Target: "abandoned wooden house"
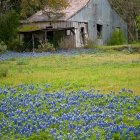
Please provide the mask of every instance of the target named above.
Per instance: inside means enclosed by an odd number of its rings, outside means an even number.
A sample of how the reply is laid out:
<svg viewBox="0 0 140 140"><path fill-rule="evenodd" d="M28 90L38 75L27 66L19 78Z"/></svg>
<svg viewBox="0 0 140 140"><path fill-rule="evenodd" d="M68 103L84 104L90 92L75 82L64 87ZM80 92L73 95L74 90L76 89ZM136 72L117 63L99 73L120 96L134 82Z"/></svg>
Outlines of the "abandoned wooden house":
<svg viewBox="0 0 140 140"><path fill-rule="evenodd" d="M25 42L32 42L34 47L39 41L46 42L50 42L61 46L60 44L66 45L68 47L82 47L86 44L87 40L92 40L90 41L96 42L101 45L106 44L107 41L110 37L112 32L116 29L121 29L126 37L127 37L127 25L123 20L111 7L108 1L109 0L68 0L69 4L69 5L66 9L59 13L50 12L48 9L44 9L43 11L39 11L32 16L30 17L26 20L21 22L21 28L20 33L22 40L23 38Z"/></svg>

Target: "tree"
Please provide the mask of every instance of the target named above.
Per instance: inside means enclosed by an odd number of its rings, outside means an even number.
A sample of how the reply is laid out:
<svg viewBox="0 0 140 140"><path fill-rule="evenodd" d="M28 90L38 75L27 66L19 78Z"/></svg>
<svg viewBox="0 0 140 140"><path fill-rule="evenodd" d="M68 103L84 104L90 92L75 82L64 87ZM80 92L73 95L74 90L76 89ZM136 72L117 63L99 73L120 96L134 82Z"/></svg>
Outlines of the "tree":
<svg viewBox="0 0 140 140"><path fill-rule="evenodd" d="M140 32L140 14L137 18L137 27Z"/></svg>
<svg viewBox="0 0 140 140"><path fill-rule="evenodd" d="M26 18L30 16L36 12L40 10L42 10L46 7L52 10L53 11L57 11L61 10L67 6L67 0L0 0L0 41L4 41L7 44L13 40L17 35L17 30L19 23L19 19L24 18Z"/></svg>
<svg viewBox="0 0 140 140"><path fill-rule="evenodd" d="M129 37L128 35L130 41L132 41L137 40L138 36L137 25L137 20L136 20L138 15L140 14L140 0L109 0L109 2L110 2L112 6L117 12L128 24L128 33Z"/></svg>
<svg viewBox="0 0 140 140"><path fill-rule="evenodd" d="M54 11L57 11L62 10L62 9L67 7L68 5L67 0L0 0L0 13L2 14L7 12L11 10L15 10L21 17L22 18L26 18L30 16L36 12L40 10L42 10L46 7Z"/></svg>
<svg viewBox="0 0 140 140"><path fill-rule="evenodd" d="M67 0L29 0L31 1L27 0L22 0L21 3L21 16L22 18L26 18L32 15L36 12L40 10L42 10L47 7L49 9L53 11L58 11L62 10L62 9L67 7L67 4L68 6Z"/></svg>
<svg viewBox="0 0 140 140"><path fill-rule="evenodd" d="M16 10L14 11L18 12L20 11L20 6L21 0L0 0L0 13L3 14L8 12L12 10Z"/></svg>
<svg viewBox="0 0 140 140"><path fill-rule="evenodd" d="M15 11L11 11L4 14L1 14L0 17L0 41L3 41L7 44L14 39L17 35L17 28L19 24L19 17L16 13Z"/></svg>

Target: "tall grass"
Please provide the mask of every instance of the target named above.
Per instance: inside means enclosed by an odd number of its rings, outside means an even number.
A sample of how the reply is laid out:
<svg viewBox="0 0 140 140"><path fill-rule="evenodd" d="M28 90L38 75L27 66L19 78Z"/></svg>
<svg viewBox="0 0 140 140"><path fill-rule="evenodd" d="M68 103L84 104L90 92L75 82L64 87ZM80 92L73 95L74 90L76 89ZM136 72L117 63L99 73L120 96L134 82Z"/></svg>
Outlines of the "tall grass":
<svg viewBox="0 0 140 140"><path fill-rule="evenodd" d="M8 73L8 69L6 68L0 68L0 78L2 78L7 77Z"/></svg>
<svg viewBox="0 0 140 140"><path fill-rule="evenodd" d="M27 58L29 59L20 58L21 64L17 59L14 61L8 61L9 70L10 76L5 77L0 79L0 86L7 85L15 85L25 83L25 84L32 83L47 83L53 85L47 90L59 90L62 86L67 90L89 89L93 88L102 90L107 92L111 90L115 90L117 91L124 87L134 90L136 94L140 94L140 90L139 86L140 80L140 54L133 54L115 51L110 52L102 52L94 53L74 55L54 55L46 57L34 58ZM6 60L5 63L0 63L0 67L7 67ZM22 63L25 61L27 63Z"/></svg>

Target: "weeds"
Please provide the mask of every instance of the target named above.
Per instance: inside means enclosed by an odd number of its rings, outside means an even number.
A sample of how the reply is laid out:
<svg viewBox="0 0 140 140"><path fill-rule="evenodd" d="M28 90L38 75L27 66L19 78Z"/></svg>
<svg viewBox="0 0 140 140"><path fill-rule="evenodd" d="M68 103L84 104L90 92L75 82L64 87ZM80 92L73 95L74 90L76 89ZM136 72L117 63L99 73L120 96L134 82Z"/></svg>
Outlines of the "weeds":
<svg viewBox="0 0 140 140"><path fill-rule="evenodd" d="M17 65L28 65L29 63L27 60L23 59L17 61Z"/></svg>
<svg viewBox="0 0 140 140"><path fill-rule="evenodd" d="M2 78L7 77L8 73L8 69L6 68L0 68L0 78Z"/></svg>
<svg viewBox="0 0 140 140"><path fill-rule="evenodd" d="M116 29L112 34L110 39L108 41L108 45L121 45L127 42L126 41L126 40L124 36L122 31L120 29Z"/></svg>

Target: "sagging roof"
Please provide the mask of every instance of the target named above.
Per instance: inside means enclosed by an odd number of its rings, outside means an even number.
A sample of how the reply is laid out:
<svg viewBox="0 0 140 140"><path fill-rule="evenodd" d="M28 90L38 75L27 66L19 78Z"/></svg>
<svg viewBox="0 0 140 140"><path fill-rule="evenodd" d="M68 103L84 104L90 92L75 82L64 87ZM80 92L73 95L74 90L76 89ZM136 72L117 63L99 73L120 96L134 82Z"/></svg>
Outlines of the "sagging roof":
<svg viewBox="0 0 140 140"><path fill-rule="evenodd" d="M89 0L68 0L68 2L69 6L59 14L53 15L51 16L50 14L51 18L46 14L46 13L47 13L48 9L43 10L46 11L46 12L45 14L45 12L41 11L40 11L36 13L32 16L27 19L29 22L40 22L47 21L51 19L52 20L57 20L55 19L60 20L67 20L77 13L78 12L88 4Z"/></svg>

